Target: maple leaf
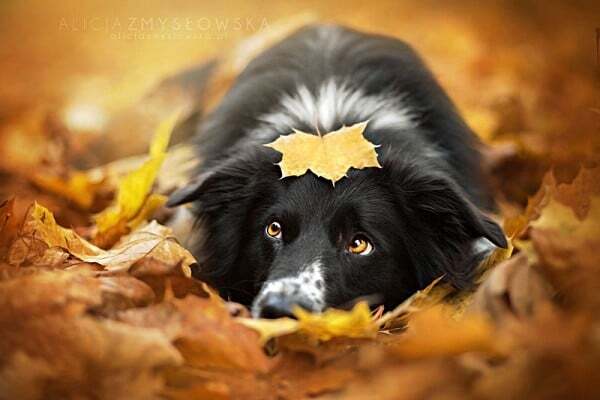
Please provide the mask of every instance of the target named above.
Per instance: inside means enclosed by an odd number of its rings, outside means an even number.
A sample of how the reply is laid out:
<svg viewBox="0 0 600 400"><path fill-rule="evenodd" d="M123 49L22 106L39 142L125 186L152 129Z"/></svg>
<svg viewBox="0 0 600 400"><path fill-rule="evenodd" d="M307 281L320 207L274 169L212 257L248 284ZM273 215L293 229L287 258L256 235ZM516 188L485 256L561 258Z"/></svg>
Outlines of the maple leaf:
<svg viewBox="0 0 600 400"><path fill-rule="evenodd" d="M86 172L78 171L73 171L66 179L61 177L45 173L34 173L30 179L39 187L49 192L60 196L72 201L78 206L84 209L88 209L93 205L97 192L103 187L104 183L103 179L98 180Z"/></svg>
<svg viewBox="0 0 600 400"><path fill-rule="evenodd" d="M446 305L438 305L414 314L411 318L406 335L401 336L398 341L391 348L394 353L403 358L419 358L444 355L460 354L469 351L475 351L494 352L498 350L493 336L493 328L485 316L477 315L469 315L458 320L452 318L456 310Z"/></svg>
<svg viewBox="0 0 600 400"><path fill-rule="evenodd" d="M30 265L53 266L52 260L61 261L54 257L56 250L63 253L67 252L80 259L86 256L94 256L103 250L85 240L72 230L64 228L58 225L52 213L47 209L35 202L29 208L15 240L10 247L8 255L8 262L13 265Z"/></svg>
<svg viewBox="0 0 600 400"><path fill-rule="evenodd" d="M161 123L157 129L155 136L150 146L149 157L141 166L124 177L120 183L114 204L95 216L98 233L95 243L105 246L112 244L118 237L148 218L155 210L166 202L166 197L159 195L149 195L161 166L166 156L166 152L172 131L178 118L178 112Z"/></svg>
<svg viewBox="0 0 600 400"><path fill-rule="evenodd" d="M278 164L282 172L282 178L290 176L300 176L310 170L316 175L331 180L333 184L345 176L350 168L360 169L370 167L381 168L375 150L377 146L368 141L363 134L368 122L366 121L323 135L316 135L294 130L294 133L282 136L265 146L272 148L282 154L282 159Z"/></svg>
<svg viewBox="0 0 600 400"><path fill-rule="evenodd" d="M294 313L298 320L300 331L310 336L326 341L336 337L361 338L372 338L376 335L377 329L377 325L372 321L370 310L366 302L359 302L349 311L333 309L329 309L322 313L311 313L300 308L296 308Z"/></svg>
<svg viewBox="0 0 600 400"><path fill-rule="evenodd" d="M127 271L133 268L132 274L138 276L149 274L166 274L171 273L191 277L190 265L195 262L193 256L176 242L170 229L153 221L125 236L111 250L104 250L90 243L73 231L62 227L57 224L51 212L35 202L28 212L16 239L9 249L8 262L13 265L36 265L60 267L69 255L85 262L101 265L107 271L112 273Z"/></svg>
<svg viewBox="0 0 600 400"><path fill-rule="evenodd" d="M312 313L299 307L293 310L297 320L282 318L273 320L261 319L237 318L238 322L257 331L260 335L262 345L272 338L298 333L316 339L326 341L336 338L373 338L377 331L377 326L374 322L367 303L359 302L350 310L327 309L324 313Z"/></svg>
<svg viewBox="0 0 600 400"><path fill-rule="evenodd" d="M298 332L299 326L298 321L289 318L267 319L241 318L237 318L237 322L260 333L260 341L261 345L266 344L271 339L293 333Z"/></svg>

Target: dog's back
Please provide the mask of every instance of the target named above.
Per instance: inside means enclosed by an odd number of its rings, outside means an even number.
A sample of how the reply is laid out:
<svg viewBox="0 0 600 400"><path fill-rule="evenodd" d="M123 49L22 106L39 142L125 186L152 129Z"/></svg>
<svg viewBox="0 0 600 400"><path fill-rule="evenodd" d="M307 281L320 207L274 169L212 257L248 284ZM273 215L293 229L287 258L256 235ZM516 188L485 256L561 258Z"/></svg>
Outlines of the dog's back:
<svg viewBox="0 0 600 400"><path fill-rule="evenodd" d="M446 172L452 176L476 205L488 209L494 204L486 191L482 189L479 155L475 148L476 138L456 111L451 101L411 47L399 40L387 37L362 33L336 25L318 25L305 27L254 59L243 72L214 113L201 123L198 134L199 150L208 168L240 147L253 143L269 143L280 135L290 133L295 129L324 133L369 119L366 135L374 142L386 146L399 146L416 140L424 153L435 153Z"/></svg>

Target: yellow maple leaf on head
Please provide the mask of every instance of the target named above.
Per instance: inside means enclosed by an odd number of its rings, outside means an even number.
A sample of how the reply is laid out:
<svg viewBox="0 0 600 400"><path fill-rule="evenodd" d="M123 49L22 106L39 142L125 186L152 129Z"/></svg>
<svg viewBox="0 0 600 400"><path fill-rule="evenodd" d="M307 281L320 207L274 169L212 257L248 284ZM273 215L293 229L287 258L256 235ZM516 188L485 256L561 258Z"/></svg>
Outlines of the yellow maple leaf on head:
<svg viewBox="0 0 600 400"><path fill-rule="evenodd" d="M369 167L381 168L375 150L377 146L367 140L363 134L368 122L364 121L324 135L316 135L294 130L293 134L283 135L265 146L272 148L282 154L282 160L278 163L282 172L282 178L290 176L301 176L309 170L318 176L332 181L333 184L345 176L350 168L362 169Z"/></svg>

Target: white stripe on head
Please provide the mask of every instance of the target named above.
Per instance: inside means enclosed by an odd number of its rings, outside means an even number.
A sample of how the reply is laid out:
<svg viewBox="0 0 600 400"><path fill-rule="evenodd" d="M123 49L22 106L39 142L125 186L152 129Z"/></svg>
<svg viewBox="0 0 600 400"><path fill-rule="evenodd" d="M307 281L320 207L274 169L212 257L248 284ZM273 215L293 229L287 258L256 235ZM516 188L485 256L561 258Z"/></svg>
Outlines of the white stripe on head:
<svg viewBox="0 0 600 400"><path fill-rule="evenodd" d="M303 299L308 301L312 307L312 311L319 312L324 310L325 306L326 289L323 272L323 266L321 260L317 259L304 267L298 275L265 282L254 302L252 308L252 315L257 318L261 312L260 307L261 303L267 296L276 295L287 297L293 302L294 299L299 300Z"/></svg>
<svg viewBox="0 0 600 400"><path fill-rule="evenodd" d="M373 129L380 129L391 128L404 129L413 127L417 125L414 113L406 104L406 96L399 96L395 93L389 92L368 95L360 88L352 88L350 84L331 78L321 85L315 95L304 85L299 85L293 95L287 94L282 97L278 108L257 118L263 123L252 129L250 136L258 140L271 140L282 134L288 133L299 126L304 125L314 126L318 124L328 131L332 130L336 121L359 121L370 120L369 127Z"/></svg>

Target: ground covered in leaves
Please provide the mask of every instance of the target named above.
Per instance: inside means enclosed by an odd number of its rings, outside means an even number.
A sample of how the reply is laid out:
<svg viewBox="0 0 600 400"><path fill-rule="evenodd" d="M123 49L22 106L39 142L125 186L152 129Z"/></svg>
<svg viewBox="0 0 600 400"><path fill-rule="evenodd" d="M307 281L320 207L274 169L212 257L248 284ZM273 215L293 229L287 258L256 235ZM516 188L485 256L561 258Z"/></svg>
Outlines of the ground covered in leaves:
<svg viewBox="0 0 600 400"><path fill-rule="evenodd" d="M173 132L174 123L190 116L199 96L173 89L168 79L135 102L104 112L107 123L98 125L97 109L62 114L73 98L54 109L47 105L63 94L58 76L40 89L43 96L34 101L18 83L6 86L10 97L0 99L4 111L0 116L0 369L0 399L148 399L292 399L310 397L329 399L599 398L600 362L600 117L593 30L589 28L590 10L551 3L542 8L529 4L473 9L474 20L464 17L465 7L455 5L444 12L383 3L377 8L335 15L336 19L359 27L393 34L410 40L423 54L482 141L486 169L511 246L493 253L481 266L480 286L472 293L454 293L439 280L394 310L370 310L362 302L349 311L329 311L318 316L300 312L297 320L252 321L243 307L222 300L205 284L191 278L192 255L174 237L170 212L163 207L165 196L182 181L190 151ZM214 105L250 56L313 16L299 14L219 55L218 69L201 99L206 113ZM16 52L11 65L0 64L4 72L20 66ZM434 38L425 27L437 26ZM44 56L32 46L32 57ZM391 22L388 13L400 16Z"/></svg>

